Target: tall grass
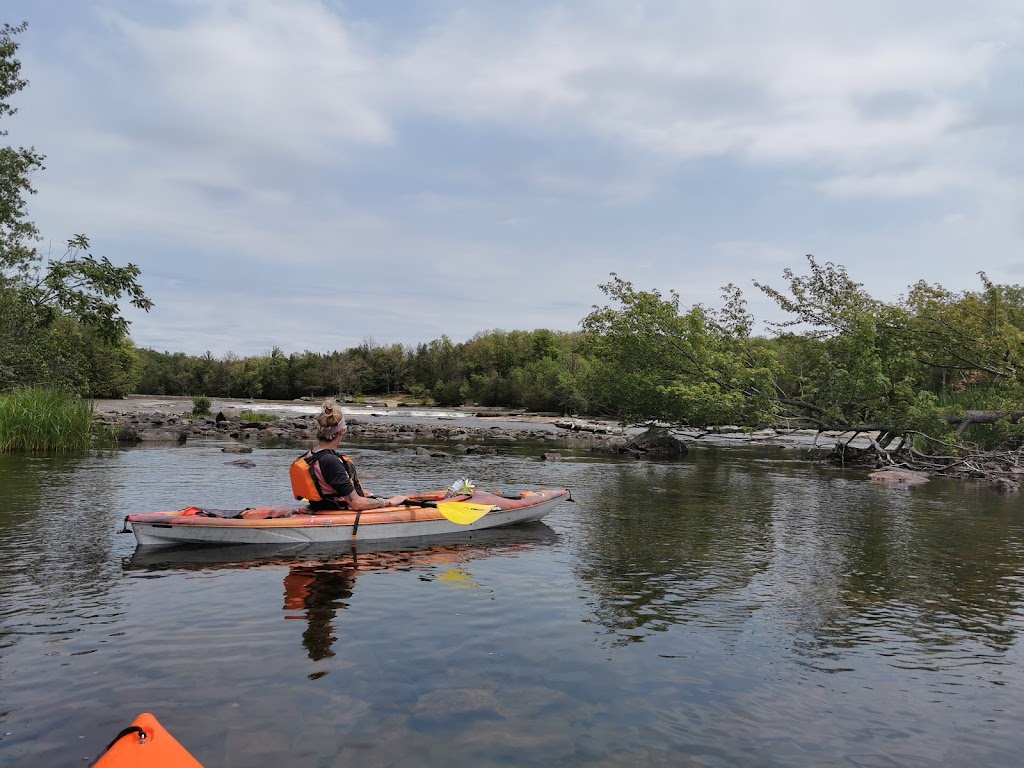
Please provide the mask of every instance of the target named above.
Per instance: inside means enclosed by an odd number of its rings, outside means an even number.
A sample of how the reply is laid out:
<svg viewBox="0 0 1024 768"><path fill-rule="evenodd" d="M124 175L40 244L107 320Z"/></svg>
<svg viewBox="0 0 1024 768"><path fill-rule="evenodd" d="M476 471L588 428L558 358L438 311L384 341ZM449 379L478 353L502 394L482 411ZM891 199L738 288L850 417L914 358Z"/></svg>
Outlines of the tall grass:
<svg viewBox="0 0 1024 768"><path fill-rule="evenodd" d="M108 433L98 430L94 425L92 404L75 395L57 390L44 388L21 388L0 395L0 452L8 453L23 452L67 453L84 451L101 442L105 448L112 440Z"/></svg>
<svg viewBox="0 0 1024 768"><path fill-rule="evenodd" d="M239 414L240 421L251 423L273 422L277 420L277 415L269 413L260 413L249 411L244 411Z"/></svg>

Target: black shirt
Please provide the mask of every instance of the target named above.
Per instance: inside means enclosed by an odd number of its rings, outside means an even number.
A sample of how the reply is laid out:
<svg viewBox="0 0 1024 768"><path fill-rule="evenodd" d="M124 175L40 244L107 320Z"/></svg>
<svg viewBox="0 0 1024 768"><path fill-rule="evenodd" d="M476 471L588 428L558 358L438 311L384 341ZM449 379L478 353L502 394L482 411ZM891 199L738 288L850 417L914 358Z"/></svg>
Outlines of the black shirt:
<svg viewBox="0 0 1024 768"><path fill-rule="evenodd" d="M322 486L315 467L313 469L313 477L322 497L322 501L310 502L310 507L315 510L342 509L347 507L344 498L355 492L364 496L354 465L350 460L346 462L337 452L329 449L313 452L309 460L312 465L314 461L318 465L324 481L332 487L334 492Z"/></svg>

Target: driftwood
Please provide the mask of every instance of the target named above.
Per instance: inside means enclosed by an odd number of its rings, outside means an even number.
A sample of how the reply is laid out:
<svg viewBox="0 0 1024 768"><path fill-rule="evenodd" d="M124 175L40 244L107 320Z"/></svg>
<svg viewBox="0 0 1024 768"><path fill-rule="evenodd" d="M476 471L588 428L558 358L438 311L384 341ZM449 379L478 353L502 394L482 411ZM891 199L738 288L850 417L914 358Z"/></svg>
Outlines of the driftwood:
<svg viewBox="0 0 1024 768"><path fill-rule="evenodd" d="M1024 480L1024 447L1007 450L983 450L975 446L942 440L917 431L908 431L899 435L901 443L894 449L889 449L878 440L870 438L868 448L854 448L850 442L861 433L855 430L853 436L845 442L838 443L829 458L839 464L863 466L879 469L896 468L960 478L975 478L992 484L999 491L1008 493L1019 491ZM918 436L929 449L919 450L910 445L909 438ZM886 435L894 435L890 430Z"/></svg>

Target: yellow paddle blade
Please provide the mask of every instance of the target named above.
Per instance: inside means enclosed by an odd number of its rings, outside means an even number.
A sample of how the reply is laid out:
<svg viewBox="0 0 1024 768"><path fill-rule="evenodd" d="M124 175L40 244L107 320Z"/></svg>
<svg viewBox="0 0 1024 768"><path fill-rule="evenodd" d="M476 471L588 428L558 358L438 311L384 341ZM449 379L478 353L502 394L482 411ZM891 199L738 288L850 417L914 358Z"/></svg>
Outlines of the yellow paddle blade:
<svg viewBox="0 0 1024 768"><path fill-rule="evenodd" d="M490 505L468 503L464 502L437 502L437 508L445 518L454 523L461 525L469 525L485 515L494 508Z"/></svg>

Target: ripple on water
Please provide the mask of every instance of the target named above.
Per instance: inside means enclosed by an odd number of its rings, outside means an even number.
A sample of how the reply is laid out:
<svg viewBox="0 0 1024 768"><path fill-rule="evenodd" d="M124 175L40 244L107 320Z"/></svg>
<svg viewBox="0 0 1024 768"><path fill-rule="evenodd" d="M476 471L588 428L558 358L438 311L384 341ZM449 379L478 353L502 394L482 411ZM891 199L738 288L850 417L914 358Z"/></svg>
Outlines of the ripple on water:
<svg viewBox="0 0 1024 768"><path fill-rule="evenodd" d="M462 475L489 487L572 487L577 503L559 505L542 535L353 557L349 553L271 558L177 556L179 560L139 557L130 537L115 534L125 513L198 503L229 507L288 501L282 473L296 449L257 449L254 470L224 475L220 444L121 451L110 457L62 461L59 473L45 460L6 465L0 456L0 555L9 566L0 574L0 735L0 763L59 765L93 755L138 712L153 709L207 765L448 764L729 765L1013 765L1024 744L1016 717L1024 594L1024 513L996 495L936 482L910 495L867 486L859 477L740 451L695 450L680 464L593 460L536 461L542 447L503 446L497 456L432 458L356 444L351 448L375 492L444 487ZM41 500L66 498L60 509Z"/></svg>

